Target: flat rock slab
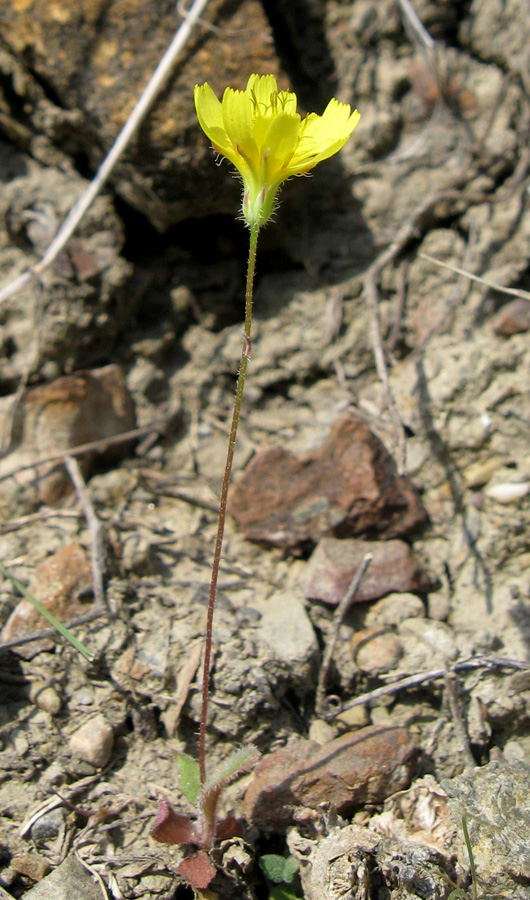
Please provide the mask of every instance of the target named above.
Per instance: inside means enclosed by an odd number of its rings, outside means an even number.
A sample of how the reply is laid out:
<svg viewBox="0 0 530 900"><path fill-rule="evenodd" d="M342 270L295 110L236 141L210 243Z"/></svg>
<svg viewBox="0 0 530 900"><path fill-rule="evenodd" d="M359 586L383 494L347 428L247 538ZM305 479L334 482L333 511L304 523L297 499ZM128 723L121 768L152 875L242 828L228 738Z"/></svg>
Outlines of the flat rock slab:
<svg viewBox="0 0 530 900"><path fill-rule="evenodd" d="M466 864L467 851L462 825L462 817L466 818L478 878L482 895L514 898L521 900L529 896L528 885L530 881L530 846L528 838L530 826L530 767L521 761L510 764L503 760L491 762L441 783L449 798L449 811L451 820L456 829L459 860Z"/></svg>
<svg viewBox="0 0 530 900"><path fill-rule="evenodd" d="M75 857L67 857L57 868L35 886L23 895L24 900L77 900L81 898L85 900L101 900L102 895L100 887Z"/></svg>
<svg viewBox="0 0 530 900"><path fill-rule="evenodd" d="M316 599L332 604L338 604L344 596L366 554L372 554L373 559L363 577L354 602L375 600L393 592L426 593L432 585L427 574L421 566L408 545L404 541L398 540L372 542L353 539L342 540L326 537L321 539L309 561L303 585L304 595L307 599Z"/></svg>
<svg viewBox="0 0 530 900"><path fill-rule="evenodd" d="M234 517L248 539L271 545L292 548L309 543L317 543L322 536L349 537L360 535L392 538L406 534L426 522L427 516L418 494L408 479L398 475L394 461L381 442L361 420L347 415L335 424L326 442L316 451L298 456L280 447L274 447L258 452L232 490L229 512Z"/></svg>
<svg viewBox="0 0 530 900"><path fill-rule="evenodd" d="M313 741L301 740L266 756L256 767L244 800L244 811L248 820L265 832L282 831L309 810L321 812L323 804L336 810L339 814L348 815L366 803L378 803L393 793L408 786L415 767L418 748L414 738L407 729L400 727L370 727L342 736L322 746Z"/></svg>

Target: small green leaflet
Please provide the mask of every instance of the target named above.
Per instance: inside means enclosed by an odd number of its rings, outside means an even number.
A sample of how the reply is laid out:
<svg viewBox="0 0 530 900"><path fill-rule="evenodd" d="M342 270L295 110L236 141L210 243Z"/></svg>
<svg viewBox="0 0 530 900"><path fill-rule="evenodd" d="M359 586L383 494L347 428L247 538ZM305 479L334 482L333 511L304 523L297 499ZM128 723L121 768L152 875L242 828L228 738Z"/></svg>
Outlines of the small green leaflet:
<svg viewBox="0 0 530 900"><path fill-rule="evenodd" d="M197 807L200 790L200 772L198 762L186 754L179 754L177 758L177 764L179 776L179 786L181 791L192 806Z"/></svg>

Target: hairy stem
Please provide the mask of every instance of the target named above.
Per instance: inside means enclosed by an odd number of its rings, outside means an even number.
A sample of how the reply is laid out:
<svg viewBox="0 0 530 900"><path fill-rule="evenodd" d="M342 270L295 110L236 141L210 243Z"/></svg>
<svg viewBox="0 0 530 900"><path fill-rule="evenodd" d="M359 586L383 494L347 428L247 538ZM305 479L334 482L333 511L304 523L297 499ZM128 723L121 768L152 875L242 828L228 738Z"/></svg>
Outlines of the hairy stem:
<svg viewBox="0 0 530 900"><path fill-rule="evenodd" d="M215 545L208 605L204 651L202 701L199 735L199 764L201 785L204 786L206 779L205 743L209 692L209 676L210 672L214 613L220 564L224 534L229 486L247 368L251 350L251 333L254 277L259 226L251 227L245 298L245 320L243 340L243 348L237 382L235 399L225 469L221 491L217 533Z"/></svg>

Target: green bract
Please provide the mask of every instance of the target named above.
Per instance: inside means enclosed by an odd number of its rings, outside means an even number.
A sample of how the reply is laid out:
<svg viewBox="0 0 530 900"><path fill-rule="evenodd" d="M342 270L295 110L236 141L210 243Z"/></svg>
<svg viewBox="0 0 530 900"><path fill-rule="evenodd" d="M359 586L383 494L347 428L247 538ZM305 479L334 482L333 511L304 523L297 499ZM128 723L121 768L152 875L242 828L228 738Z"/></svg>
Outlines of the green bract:
<svg viewBox="0 0 530 900"><path fill-rule="evenodd" d="M195 87L195 104L200 125L216 151L231 161L240 173L244 184L243 214L250 228L265 224L273 212L277 193L282 183L292 176L305 174L320 162L337 153L349 139L360 118L359 112L334 99L330 100L322 116L312 113L303 118L297 113L297 95L287 91L278 91L275 77L271 75L250 75L246 89L242 91L226 88L221 103L207 83Z"/></svg>

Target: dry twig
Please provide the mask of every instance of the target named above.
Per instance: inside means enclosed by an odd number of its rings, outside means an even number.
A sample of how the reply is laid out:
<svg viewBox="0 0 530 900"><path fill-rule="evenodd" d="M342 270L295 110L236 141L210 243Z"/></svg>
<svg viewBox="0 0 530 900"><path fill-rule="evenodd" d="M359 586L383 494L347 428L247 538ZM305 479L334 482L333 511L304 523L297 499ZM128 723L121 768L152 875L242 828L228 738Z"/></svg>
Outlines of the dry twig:
<svg viewBox="0 0 530 900"><path fill-rule="evenodd" d="M82 507L88 526L90 541L90 555L94 600L96 608L103 610L108 610L105 592L103 575L105 567L105 557L103 541L104 535L104 529L95 512L87 492L85 482L77 460L71 456L66 456L64 461Z"/></svg>
<svg viewBox="0 0 530 900"><path fill-rule="evenodd" d="M335 718L348 709L373 703L384 697L437 680L446 678L447 668L439 668L403 678L398 681L373 690L357 697L342 705L339 710L335 710L328 718ZM526 670L530 668L530 663L523 661L501 657L494 657L476 656L455 663L449 667L450 673L483 668L487 669L504 668L511 668L521 670Z"/></svg>
<svg viewBox="0 0 530 900"><path fill-rule="evenodd" d="M92 451L102 450L110 446L133 440L151 432L163 433L166 422L161 420L142 427L103 438L70 448L65 448L49 455L35 459L30 462L22 464L14 464L12 470L0 474L0 481L4 481L20 473L51 462L63 461L65 456L78 457Z"/></svg>
<svg viewBox="0 0 530 900"><path fill-rule="evenodd" d="M328 714L325 692L326 681L342 622L357 594L362 580L373 558L372 553L366 553L363 558L344 596L335 610L332 618L330 635L326 645L319 674L315 706L316 715L320 718L326 718Z"/></svg>

